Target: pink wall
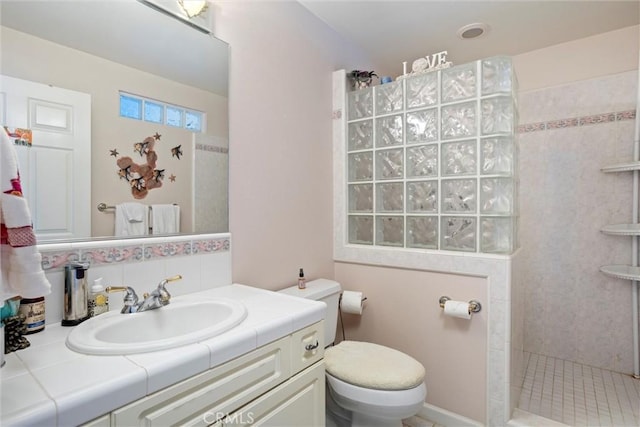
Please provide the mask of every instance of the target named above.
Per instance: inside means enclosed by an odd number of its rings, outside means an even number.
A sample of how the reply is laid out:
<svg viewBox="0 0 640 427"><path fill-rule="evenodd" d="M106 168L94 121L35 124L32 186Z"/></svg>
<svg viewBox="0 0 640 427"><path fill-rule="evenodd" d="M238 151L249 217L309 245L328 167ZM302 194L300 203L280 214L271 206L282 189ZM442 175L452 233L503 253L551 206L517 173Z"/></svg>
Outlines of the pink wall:
<svg viewBox="0 0 640 427"><path fill-rule="evenodd" d="M331 117L332 95L332 72L337 69L367 68L367 63L358 52L296 2L222 2L215 6L215 35L231 44L230 113L230 228L233 239L233 281L271 289L281 288L295 283L299 267L304 267L308 278L333 277L332 240L332 131Z"/></svg>
<svg viewBox="0 0 640 427"><path fill-rule="evenodd" d="M347 337L380 343L403 350L423 363L427 370L427 402L479 421L487 420L487 363L488 317L493 309L487 305L470 323L442 317L437 301L444 294L457 299L489 299L486 279L413 270L333 262L332 189L331 72L338 69L374 69L358 50L347 44L295 2L223 2L215 5L215 34L231 44L230 121L230 225L232 237L233 281L275 290L295 283L298 267L304 267L309 278L324 277L337 279L345 289L363 291L369 299L363 317L347 318ZM539 81L539 71L519 75L521 88L545 87L549 82ZM519 74L537 62L537 54L513 58Z"/></svg>
<svg viewBox="0 0 640 427"><path fill-rule="evenodd" d="M336 263L336 278L346 290L362 291L367 298L362 316L344 315L346 339L374 342L392 347L407 353L422 363L426 368L427 402L434 405L484 423L486 412L487 326L488 305L470 321L444 316L438 302L439 298L444 295L455 299L467 301L474 299L487 302L487 281L483 278L346 263ZM342 336L339 329L336 339L341 340Z"/></svg>

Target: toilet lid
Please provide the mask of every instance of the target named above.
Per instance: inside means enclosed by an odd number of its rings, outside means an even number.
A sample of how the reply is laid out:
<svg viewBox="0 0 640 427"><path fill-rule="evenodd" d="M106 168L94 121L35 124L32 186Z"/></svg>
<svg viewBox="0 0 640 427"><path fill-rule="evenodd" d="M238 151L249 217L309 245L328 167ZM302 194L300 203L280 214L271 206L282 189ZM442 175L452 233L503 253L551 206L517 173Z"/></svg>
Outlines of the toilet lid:
<svg viewBox="0 0 640 427"><path fill-rule="evenodd" d="M399 351L384 346L366 342L344 341L337 345L326 349L324 359L327 373L341 380L360 387L384 390L402 390L412 388L421 384L424 380L425 372L423 365L411 357Z"/></svg>

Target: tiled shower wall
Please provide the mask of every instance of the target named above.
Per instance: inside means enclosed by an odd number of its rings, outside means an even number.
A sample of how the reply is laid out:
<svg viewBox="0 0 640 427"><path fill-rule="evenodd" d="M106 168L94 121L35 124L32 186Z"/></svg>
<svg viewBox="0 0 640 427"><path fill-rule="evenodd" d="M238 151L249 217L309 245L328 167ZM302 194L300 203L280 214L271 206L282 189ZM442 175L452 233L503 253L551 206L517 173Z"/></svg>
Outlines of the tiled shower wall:
<svg viewBox="0 0 640 427"><path fill-rule="evenodd" d="M600 167L632 160L638 73L634 71L519 94L520 132L520 215L521 260L517 282L524 287L524 336L511 339L523 339L525 351L627 373L633 371L631 287L629 281L610 278L599 272L600 265L629 263L631 258L631 238L605 235L599 231L603 225L629 222L631 218L632 174L606 174L600 171Z"/></svg>

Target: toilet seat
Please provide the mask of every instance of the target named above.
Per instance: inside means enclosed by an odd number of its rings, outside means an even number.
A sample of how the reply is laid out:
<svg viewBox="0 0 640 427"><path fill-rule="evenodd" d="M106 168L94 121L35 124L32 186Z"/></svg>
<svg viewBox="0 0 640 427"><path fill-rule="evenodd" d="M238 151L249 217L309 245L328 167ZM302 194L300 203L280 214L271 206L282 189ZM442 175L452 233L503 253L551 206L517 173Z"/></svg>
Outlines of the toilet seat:
<svg viewBox="0 0 640 427"><path fill-rule="evenodd" d="M326 378L331 392L336 393L343 399L349 399L355 406L366 405L370 405L375 407L384 408L384 412L389 412L389 408L395 407L404 412L404 406L414 407L418 403L418 410L421 407L426 396L426 387L423 381L417 386L410 389L396 390L383 390L360 387L341 380L327 373ZM355 410L354 406L347 409Z"/></svg>
<svg viewBox="0 0 640 427"><path fill-rule="evenodd" d="M344 341L335 346L327 348L325 352L325 365L327 373L339 380L359 387L383 391L395 391L413 389L423 383L425 372L423 365L411 357L399 351L380 345L366 342Z"/></svg>

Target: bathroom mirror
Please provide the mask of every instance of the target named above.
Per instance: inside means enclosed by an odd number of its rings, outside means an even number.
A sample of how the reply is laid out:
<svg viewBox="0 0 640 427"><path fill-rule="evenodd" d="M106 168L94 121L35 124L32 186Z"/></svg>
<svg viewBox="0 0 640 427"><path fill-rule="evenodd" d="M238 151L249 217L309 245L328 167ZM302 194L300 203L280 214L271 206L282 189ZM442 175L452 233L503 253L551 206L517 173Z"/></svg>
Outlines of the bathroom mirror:
<svg viewBox="0 0 640 427"><path fill-rule="evenodd" d="M1 0L0 5L0 56L0 75L90 95L90 141L83 140L80 144L91 145L89 158L75 163L75 170L64 175L58 189L64 187L60 199L82 199L82 214L66 215L72 229L81 224L90 224L86 231L76 235L62 230L50 218L60 200L50 194L41 194L31 188L25 188L39 242L114 237L114 205L127 202L180 205L181 234L228 232L228 45L204 30L201 23L212 21L206 15L198 17L198 28L149 4L176 3L172 0L156 0L145 2L135 0L49 1L25 1ZM7 127L34 127L32 147L20 147L19 159L35 157L34 163L21 171L23 183L34 175L40 174L40 182L48 183L43 171L59 172L65 157L39 153L37 146L44 138L40 135L38 119L30 109L27 120L21 121L12 113L12 94L7 95L9 83L0 88L0 120ZM138 150L137 144L153 138L157 173L153 178L161 184L149 189L144 198L136 198L130 178L122 176L121 158L130 157L131 161L141 166L147 165L148 149ZM121 101L133 96L141 107L139 118L122 117ZM37 222L52 221L53 233L38 233ZM58 119L50 102L39 103L40 112L52 112L54 122ZM39 96L28 95L28 102L38 103ZM97 209L101 202L108 207L103 212ZM52 129L55 135L63 134L66 130ZM151 107L162 112L155 116ZM202 132L191 131L201 125ZM179 118L170 115L178 111Z"/></svg>

